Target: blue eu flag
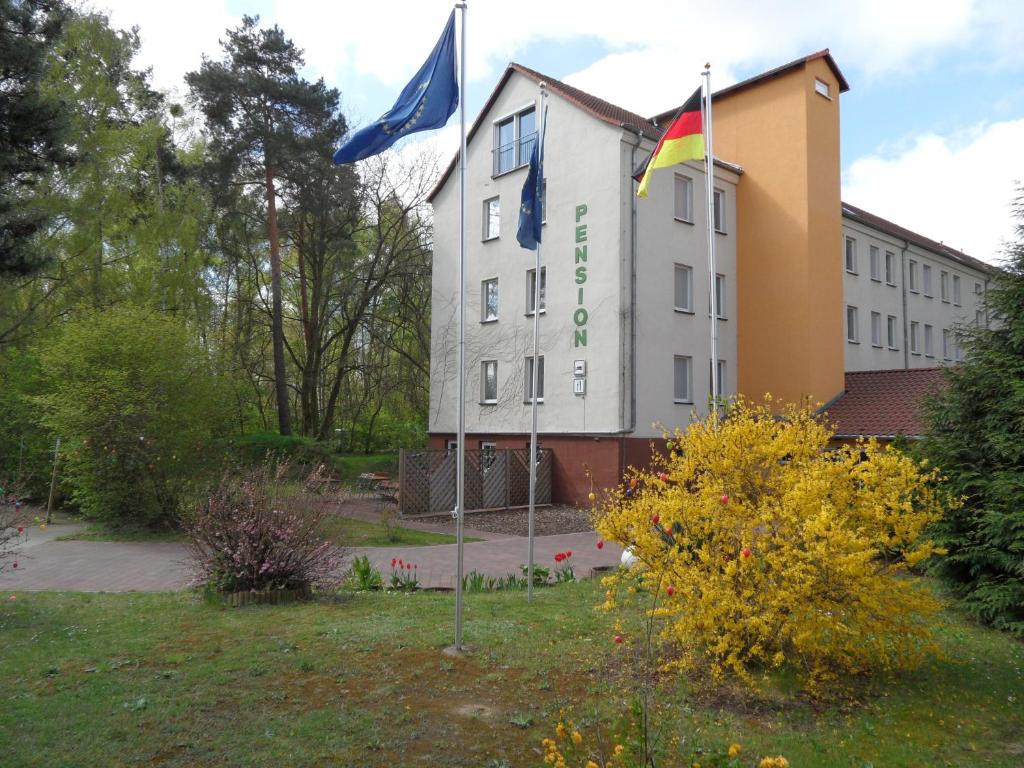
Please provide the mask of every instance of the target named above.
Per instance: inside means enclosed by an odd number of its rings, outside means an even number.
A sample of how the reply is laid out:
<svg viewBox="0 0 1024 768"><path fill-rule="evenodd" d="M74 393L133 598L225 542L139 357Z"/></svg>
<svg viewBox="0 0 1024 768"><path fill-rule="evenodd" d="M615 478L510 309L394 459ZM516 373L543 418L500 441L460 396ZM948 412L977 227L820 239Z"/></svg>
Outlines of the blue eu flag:
<svg viewBox="0 0 1024 768"><path fill-rule="evenodd" d="M444 30L428 59L402 92L392 108L375 122L363 128L350 137L334 154L334 164L351 163L383 152L404 136L417 132L443 127L459 103L459 92L456 74L455 41L455 14L454 9Z"/></svg>
<svg viewBox="0 0 1024 768"><path fill-rule="evenodd" d="M543 134L541 134L531 150L528 174L522 190L517 239L521 247L535 251L541 241L543 214L543 187L544 183L543 164ZM546 107L543 125L546 133Z"/></svg>

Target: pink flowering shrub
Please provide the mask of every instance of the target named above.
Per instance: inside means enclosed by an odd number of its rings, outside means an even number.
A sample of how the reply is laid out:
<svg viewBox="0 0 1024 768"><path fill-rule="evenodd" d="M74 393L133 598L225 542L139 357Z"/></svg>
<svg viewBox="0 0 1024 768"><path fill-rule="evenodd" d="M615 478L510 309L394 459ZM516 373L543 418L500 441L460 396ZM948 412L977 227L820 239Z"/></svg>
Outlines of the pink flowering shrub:
<svg viewBox="0 0 1024 768"><path fill-rule="evenodd" d="M219 486L210 491L184 520L196 584L224 592L258 591L280 589L315 589L324 591L336 588L340 581L340 561L343 553L337 545L321 536L322 524L329 513L325 505L316 503L307 494L286 489L283 482L288 466L281 464L225 474Z"/></svg>

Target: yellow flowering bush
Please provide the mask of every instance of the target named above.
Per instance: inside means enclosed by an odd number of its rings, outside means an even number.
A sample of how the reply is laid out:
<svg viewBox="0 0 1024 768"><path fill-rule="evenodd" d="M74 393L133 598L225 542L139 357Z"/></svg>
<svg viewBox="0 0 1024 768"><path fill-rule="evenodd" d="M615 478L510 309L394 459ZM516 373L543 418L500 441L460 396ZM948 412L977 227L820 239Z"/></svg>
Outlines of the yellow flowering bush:
<svg viewBox="0 0 1024 768"><path fill-rule="evenodd" d="M662 637L675 645L682 666L706 662L715 676L732 673L749 683L755 670L789 665L812 687L844 675L911 668L935 651L927 618L940 607L927 590L904 572L939 551L923 535L924 529L941 515L942 502L934 489L937 472L871 440L830 450L832 431L807 405L786 407L781 418L773 415L769 398L762 405L740 400L730 403L724 415L713 414L668 437L668 454L649 471L630 470L622 487L609 493L597 510L597 529L604 537L630 549L638 560L633 573L609 577L608 608L615 607L621 588L635 587L638 568L643 590L659 595L651 610L664 620Z"/></svg>

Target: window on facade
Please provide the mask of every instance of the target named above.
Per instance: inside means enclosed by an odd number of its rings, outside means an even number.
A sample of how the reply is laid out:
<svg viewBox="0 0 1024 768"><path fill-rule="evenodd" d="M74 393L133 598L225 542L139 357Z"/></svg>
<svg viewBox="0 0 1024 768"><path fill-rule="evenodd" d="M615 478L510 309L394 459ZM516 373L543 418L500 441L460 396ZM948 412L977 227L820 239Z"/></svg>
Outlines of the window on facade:
<svg viewBox="0 0 1024 768"><path fill-rule="evenodd" d="M897 316L887 315L887 344L889 348L894 350L898 348L897 341Z"/></svg>
<svg viewBox="0 0 1024 768"><path fill-rule="evenodd" d="M716 232L725 233L725 192L719 189L715 189L713 198L714 204L714 227Z"/></svg>
<svg viewBox="0 0 1024 768"><path fill-rule="evenodd" d="M959 362L963 361L964 357L963 349L961 344L959 338L954 341L954 353L955 361Z"/></svg>
<svg viewBox="0 0 1024 768"><path fill-rule="evenodd" d="M908 266L908 288L911 292L918 293L918 274L917 270L918 266L916 261L910 259Z"/></svg>
<svg viewBox="0 0 1024 768"><path fill-rule="evenodd" d="M526 291L526 315L532 315L534 311L534 305L536 289L536 269L527 270ZM545 313L546 309L546 267L541 267L540 294L540 309L541 313Z"/></svg>
<svg viewBox="0 0 1024 768"><path fill-rule="evenodd" d="M715 367L715 373L717 377L717 382L712 382L710 378L711 374L710 373L711 368L709 360L709 388L715 383L717 383L718 390L720 397L725 391L725 379L726 365L725 361L720 359Z"/></svg>
<svg viewBox="0 0 1024 768"><path fill-rule="evenodd" d="M981 309L977 309L975 313L975 325L978 327L983 327L985 324L984 311Z"/></svg>
<svg viewBox="0 0 1024 768"><path fill-rule="evenodd" d="M675 219L686 222L692 223L693 219L693 182L692 178L681 175L676 175L674 183L674 215Z"/></svg>
<svg viewBox="0 0 1024 768"><path fill-rule="evenodd" d="M481 469L485 472L489 470L494 464L496 459L497 451L496 442L481 441L479 444L481 453L480 462L481 460Z"/></svg>
<svg viewBox="0 0 1024 768"><path fill-rule="evenodd" d="M815 89L817 93L825 97L831 99L830 92L830 88L829 84L821 80L816 78L815 81Z"/></svg>
<svg viewBox="0 0 1024 768"><path fill-rule="evenodd" d="M858 326L858 309L854 306L847 306L846 310L847 326L847 338L849 342L856 343L859 341L857 324Z"/></svg>
<svg viewBox="0 0 1024 768"><path fill-rule="evenodd" d="M881 259L880 250L877 246L871 245L869 248L869 256L870 278L875 281L881 281Z"/></svg>
<svg viewBox="0 0 1024 768"><path fill-rule="evenodd" d="M715 295L717 317L721 319L726 319L726 279L724 275L716 274L715 284L716 296Z"/></svg>
<svg viewBox="0 0 1024 768"><path fill-rule="evenodd" d="M910 324L910 351L914 354L920 354L919 345L919 323L913 320Z"/></svg>
<svg viewBox="0 0 1024 768"><path fill-rule="evenodd" d="M933 342L933 326L926 324L924 326L924 353L926 357L934 357Z"/></svg>
<svg viewBox="0 0 1024 768"><path fill-rule="evenodd" d="M983 292L983 287L981 282L975 282L974 288L974 292L976 296L981 296Z"/></svg>
<svg viewBox="0 0 1024 768"><path fill-rule="evenodd" d="M887 284L892 285L896 285L896 264L895 253L891 251L885 251L885 279Z"/></svg>
<svg viewBox="0 0 1024 768"><path fill-rule="evenodd" d="M683 312L693 312L693 271L691 266L679 264L674 264L674 304L675 310Z"/></svg>
<svg viewBox="0 0 1024 768"><path fill-rule="evenodd" d="M535 108L532 106L514 115L503 119L495 124L495 141L493 167L493 175L498 175L528 164L533 147L537 139Z"/></svg>
<svg viewBox="0 0 1024 768"><path fill-rule="evenodd" d="M484 225L483 240L489 240L499 237L500 217L500 197L495 197L484 201Z"/></svg>
<svg viewBox="0 0 1024 768"><path fill-rule="evenodd" d="M498 278L493 278L482 282L482 322L487 322L497 320L498 316L499 297L498 290Z"/></svg>
<svg viewBox="0 0 1024 768"><path fill-rule="evenodd" d="M932 270L930 265L924 264L926 265L922 265L922 286L923 294L927 297L932 297L932 282L931 278Z"/></svg>
<svg viewBox="0 0 1024 768"><path fill-rule="evenodd" d="M871 341L873 346L878 347L882 347L882 321L881 314L877 312L871 312Z"/></svg>
<svg viewBox="0 0 1024 768"><path fill-rule="evenodd" d="M943 358L946 360L952 360L952 337L949 329L942 329Z"/></svg>
<svg viewBox="0 0 1024 768"><path fill-rule="evenodd" d="M534 360L533 356L526 357L525 372L526 376L525 387L525 402L532 402L533 398L533 364ZM544 398L544 355L538 356L538 384L537 389L538 395L537 402L543 402Z"/></svg>
<svg viewBox="0 0 1024 768"><path fill-rule="evenodd" d="M953 302L955 306L961 306L961 278L957 275L953 275L952 280L952 284Z"/></svg>
<svg viewBox="0 0 1024 768"><path fill-rule="evenodd" d="M497 360L488 360L481 363L481 399L484 404L493 404L497 402Z"/></svg>
<svg viewBox="0 0 1024 768"><path fill-rule="evenodd" d="M692 358L688 356L675 355L673 359L673 398L675 403L692 403Z"/></svg>
<svg viewBox="0 0 1024 768"><path fill-rule="evenodd" d="M856 242L855 238L847 237L845 240L845 268L848 273L857 274L857 265Z"/></svg>
<svg viewBox="0 0 1024 768"><path fill-rule="evenodd" d="M944 270L940 272L940 293L942 301L948 303L950 300L950 288L949 273Z"/></svg>

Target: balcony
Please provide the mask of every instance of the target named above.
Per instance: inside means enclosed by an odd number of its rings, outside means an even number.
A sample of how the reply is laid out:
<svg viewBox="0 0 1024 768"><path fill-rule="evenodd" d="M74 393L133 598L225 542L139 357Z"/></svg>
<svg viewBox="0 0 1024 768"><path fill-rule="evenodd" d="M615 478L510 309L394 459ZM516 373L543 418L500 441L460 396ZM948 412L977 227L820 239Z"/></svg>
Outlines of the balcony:
<svg viewBox="0 0 1024 768"><path fill-rule="evenodd" d="M531 154L537 139L537 133L533 132L507 143L492 150L493 161L492 166L492 178L512 171L529 164Z"/></svg>

